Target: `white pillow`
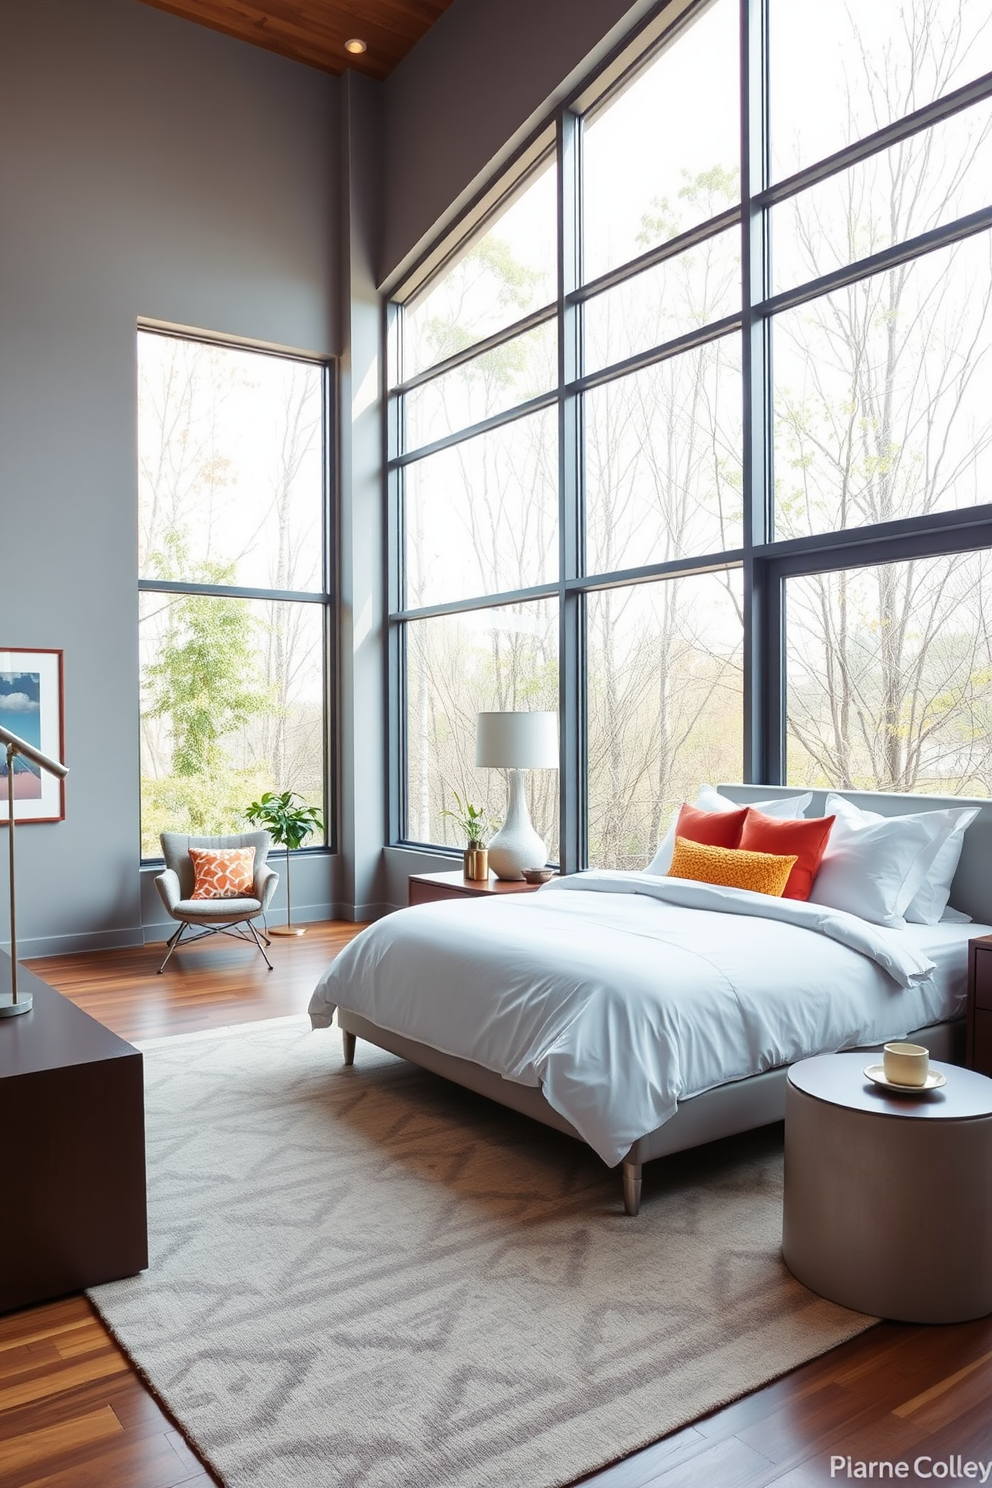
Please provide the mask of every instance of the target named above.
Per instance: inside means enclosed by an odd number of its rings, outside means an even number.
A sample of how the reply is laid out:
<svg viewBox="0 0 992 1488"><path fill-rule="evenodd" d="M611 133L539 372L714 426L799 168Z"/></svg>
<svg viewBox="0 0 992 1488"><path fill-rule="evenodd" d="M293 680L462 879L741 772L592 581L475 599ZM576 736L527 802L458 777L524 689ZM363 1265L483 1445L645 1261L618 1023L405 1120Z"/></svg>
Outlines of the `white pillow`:
<svg viewBox="0 0 992 1488"><path fill-rule="evenodd" d="M962 808L918 814L939 823L941 819L953 821L949 831L939 845L922 882L903 912L906 922L933 925L946 918L951 883L957 868L963 846L964 832L979 813L979 808ZM853 828L886 820L895 821L906 819L901 817L888 818L864 809L840 795L832 793L827 796L826 814L842 815ZM958 923L970 922L970 916L964 916Z"/></svg>
<svg viewBox="0 0 992 1488"><path fill-rule="evenodd" d="M745 803L770 816L780 819L796 820L802 817L812 798L812 792L766 801ZM677 814L659 845L654 857L643 872L659 876L666 876L669 870L674 849L675 831L678 818ZM705 784L700 786L695 804L697 809L715 812L727 812L740 810L742 805L722 795L712 786Z"/></svg>
<svg viewBox="0 0 992 1488"><path fill-rule="evenodd" d="M957 826L953 829L939 850L923 883L905 911L906 922L933 925L957 915L956 910L947 915L951 884L959 863L966 828L978 813L977 807ZM969 923L971 917L964 915L957 922Z"/></svg>
<svg viewBox="0 0 992 1488"><path fill-rule="evenodd" d="M808 900L858 915L866 920L892 928L906 928L905 913L924 882L950 835L973 819L975 809L959 808L886 818L867 813L839 795L827 793L825 814L837 817Z"/></svg>

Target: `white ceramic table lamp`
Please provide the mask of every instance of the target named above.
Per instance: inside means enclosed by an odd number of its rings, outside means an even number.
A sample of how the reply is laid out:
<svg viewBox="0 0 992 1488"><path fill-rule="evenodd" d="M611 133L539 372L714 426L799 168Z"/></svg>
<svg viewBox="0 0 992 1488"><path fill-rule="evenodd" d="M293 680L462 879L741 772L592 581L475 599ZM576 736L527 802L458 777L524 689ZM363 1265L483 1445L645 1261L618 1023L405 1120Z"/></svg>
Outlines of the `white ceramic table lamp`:
<svg viewBox="0 0 992 1488"><path fill-rule="evenodd" d="M547 847L530 822L524 786L524 771L537 768L559 768L558 713L547 711L525 712L483 712L478 715L475 766L507 769L509 781L509 799L505 822L488 843L489 865L499 879L520 880L524 868L542 868L547 860Z"/></svg>

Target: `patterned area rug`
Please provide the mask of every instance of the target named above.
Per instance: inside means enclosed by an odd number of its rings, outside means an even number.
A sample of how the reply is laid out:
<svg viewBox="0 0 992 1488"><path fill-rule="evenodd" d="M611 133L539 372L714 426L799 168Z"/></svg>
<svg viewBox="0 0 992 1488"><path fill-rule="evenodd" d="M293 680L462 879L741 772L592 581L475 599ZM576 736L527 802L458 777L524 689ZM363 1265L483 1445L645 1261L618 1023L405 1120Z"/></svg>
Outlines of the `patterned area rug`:
<svg viewBox="0 0 992 1488"><path fill-rule="evenodd" d="M780 1135L774 1128L648 1167L640 1217L623 1216L619 1178L583 1146L360 1043L355 1067L342 1068L339 1035L293 1019L155 1041L146 1047L151 1263L148 1272L89 1294L126 1349L229 1488L552 1488L622 1456L867 1328L873 1320L818 1300L792 1279L780 1259Z"/></svg>

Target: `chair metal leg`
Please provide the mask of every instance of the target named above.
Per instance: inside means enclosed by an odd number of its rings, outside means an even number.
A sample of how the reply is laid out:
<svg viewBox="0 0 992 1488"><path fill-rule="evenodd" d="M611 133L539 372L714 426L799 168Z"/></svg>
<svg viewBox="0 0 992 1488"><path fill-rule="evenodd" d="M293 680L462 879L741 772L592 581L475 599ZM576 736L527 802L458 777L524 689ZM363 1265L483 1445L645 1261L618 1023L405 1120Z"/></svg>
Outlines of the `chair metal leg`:
<svg viewBox="0 0 992 1488"><path fill-rule="evenodd" d="M270 971L274 969L267 955L262 943L262 939L253 922L250 919L247 923L249 929L254 939L255 943L267 966ZM265 942L266 946L270 944L269 940L266 937Z"/></svg>
<svg viewBox="0 0 992 1488"><path fill-rule="evenodd" d="M208 935L225 934L252 944L258 949L270 971L274 968L266 953L264 946L268 946L271 942L264 935L260 936L251 919L244 922L227 925L205 926L200 929L198 934L191 936L192 942ZM167 943L167 953L157 973L161 974L185 933L190 927L190 922L183 921Z"/></svg>
<svg viewBox="0 0 992 1488"><path fill-rule="evenodd" d="M158 969L158 975L163 972L173 952L178 945L184 933L188 927L188 923L184 921L180 923L178 930L169 939L167 943L167 953L162 963Z"/></svg>

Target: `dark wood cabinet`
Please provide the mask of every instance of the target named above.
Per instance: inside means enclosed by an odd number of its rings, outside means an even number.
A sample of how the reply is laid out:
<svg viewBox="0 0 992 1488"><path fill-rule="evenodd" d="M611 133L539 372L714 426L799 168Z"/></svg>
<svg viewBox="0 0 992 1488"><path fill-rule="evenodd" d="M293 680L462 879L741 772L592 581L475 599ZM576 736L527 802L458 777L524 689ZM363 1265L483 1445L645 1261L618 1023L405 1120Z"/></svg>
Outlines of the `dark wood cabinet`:
<svg viewBox="0 0 992 1488"><path fill-rule="evenodd" d="M143 1068L141 1052L117 1036L22 966L18 968L18 987L34 996L30 1012L0 1021L0 1114L3 1223L0 1227L0 1313L137 1273L147 1265ZM10 959L0 954L0 979L9 987Z"/></svg>
<svg viewBox="0 0 992 1488"><path fill-rule="evenodd" d="M969 943L967 1020L967 1066L992 1077L992 936L973 938Z"/></svg>
<svg viewBox="0 0 992 1488"><path fill-rule="evenodd" d="M504 881L491 877L485 881L467 880L460 870L446 872L410 875L408 887L408 901L410 906L443 900L477 897L496 897L500 895L534 892L539 886L516 880Z"/></svg>

